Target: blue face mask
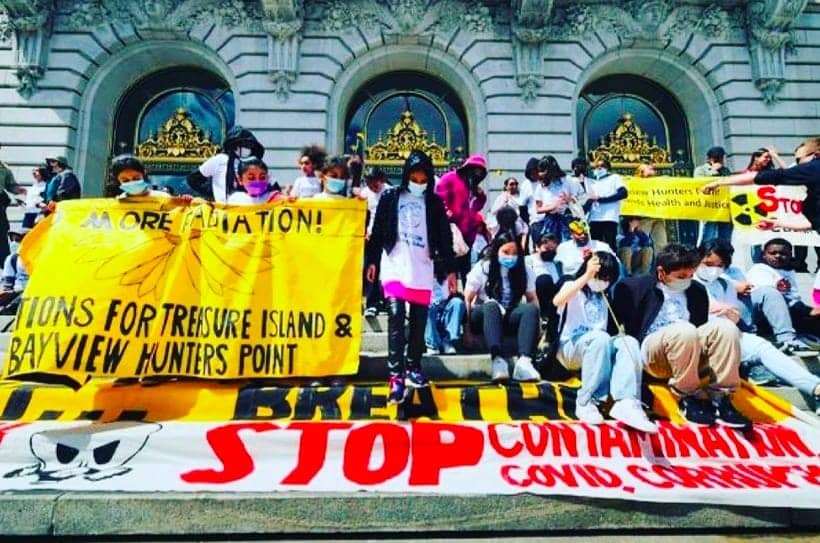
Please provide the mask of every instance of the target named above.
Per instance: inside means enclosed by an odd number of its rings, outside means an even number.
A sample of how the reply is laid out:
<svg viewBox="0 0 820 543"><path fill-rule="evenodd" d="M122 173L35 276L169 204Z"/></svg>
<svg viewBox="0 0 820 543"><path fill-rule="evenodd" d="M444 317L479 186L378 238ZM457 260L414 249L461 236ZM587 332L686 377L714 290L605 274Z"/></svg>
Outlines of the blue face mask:
<svg viewBox="0 0 820 543"><path fill-rule="evenodd" d="M148 182L142 179L119 184L120 188L125 194L130 195L140 195L145 193L149 190L150 186Z"/></svg>
<svg viewBox="0 0 820 543"><path fill-rule="evenodd" d="M408 190L411 195L418 197L422 196L427 188L426 184L424 185L414 183L410 182L408 185Z"/></svg>
<svg viewBox="0 0 820 543"><path fill-rule="evenodd" d="M325 181L326 186L329 192L335 194L344 194L346 189L347 184L346 180L333 178L326 178Z"/></svg>
<svg viewBox="0 0 820 543"><path fill-rule="evenodd" d="M516 256L499 255L498 260L499 264L505 268L510 269L514 268L519 258Z"/></svg>

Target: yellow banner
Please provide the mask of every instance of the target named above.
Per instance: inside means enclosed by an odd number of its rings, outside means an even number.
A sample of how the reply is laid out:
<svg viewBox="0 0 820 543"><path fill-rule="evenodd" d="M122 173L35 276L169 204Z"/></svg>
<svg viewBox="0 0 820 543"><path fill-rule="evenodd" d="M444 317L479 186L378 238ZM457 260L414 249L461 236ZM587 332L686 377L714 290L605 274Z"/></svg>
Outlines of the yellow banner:
<svg viewBox="0 0 820 543"><path fill-rule="evenodd" d="M20 378L40 374L58 374L81 384L91 377L187 376L214 379L257 378L344 375L357 373L361 335L361 288L365 203L360 201L304 201L247 207L204 204L172 208L159 199L143 198L136 200L80 200L61 203L56 214L27 235L20 254L32 276L23 297L6 357L4 376Z"/></svg>
<svg viewBox="0 0 820 543"><path fill-rule="evenodd" d="M703 194L699 189L715 178L684 178L663 176L648 178L624 177L628 195L621 208L621 216L636 216L667 219L684 219L723 222L731 222L728 188L721 188L713 194Z"/></svg>

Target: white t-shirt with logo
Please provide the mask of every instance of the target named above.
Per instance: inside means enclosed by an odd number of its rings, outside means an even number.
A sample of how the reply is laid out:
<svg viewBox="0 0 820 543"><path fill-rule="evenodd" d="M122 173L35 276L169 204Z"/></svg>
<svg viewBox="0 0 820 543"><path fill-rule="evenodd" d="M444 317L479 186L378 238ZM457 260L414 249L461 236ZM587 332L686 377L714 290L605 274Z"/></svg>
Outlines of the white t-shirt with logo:
<svg viewBox="0 0 820 543"><path fill-rule="evenodd" d="M465 290L470 290L476 292L476 303L483 303L489 300L490 298L486 291L487 284L489 280L489 273L490 263L485 259L481 259L471 270L467 276L465 284ZM504 307L510 307L512 304L512 291L509 279L509 270L500 265L501 287L501 300L497 300ZM526 272L526 282L525 293L535 294L535 275L529 267L525 266Z"/></svg>
<svg viewBox="0 0 820 543"><path fill-rule="evenodd" d="M566 306L566 315L563 322L560 338L560 344L570 341L575 342L582 336L591 331L607 331L608 319L608 309L602 293L591 292L588 297L582 289L568 300ZM563 315L563 309L559 307L558 314Z"/></svg>
<svg viewBox="0 0 820 543"><path fill-rule="evenodd" d="M369 217L366 233L371 233L375 216L379 202L387 187L386 184L379 193L375 192L365 185L359 192L360 197L366 198Z"/></svg>
<svg viewBox="0 0 820 543"><path fill-rule="evenodd" d="M671 324L682 321L689 321L690 317L685 292L678 292L670 289L666 286L659 283L658 286L664 296L664 300L658 314L653 322L649 327L647 331L647 335L651 334Z"/></svg>
<svg viewBox="0 0 820 543"><path fill-rule="evenodd" d="M226 203L229 196L226 192L226 177L229 159L228 154L220 153L206 160L199 168L200 173L207 178L211 179L212 190L215 202ZM238 173L239 160L235 160L235 167Z"/></svg>
<svg viewBox="0 0 820 543"><path fill-rule="evenodd" d="M257 196L252 196L246 192L236 191L230 195L228 199L228 203L234 205L261 205L269 202L272 196L272 192L268 191L261 195Z"/></svg>
<svg viewBox="0 0 820 543"><path fill-rule="evenodd" d="M414 196L404 190L399 196L398 209L398 235L396 244L390 253L383 252L381 259L381 270L380 279L383 284L390 282L399 282L404 288L432 291L435 283L434 266L429 254L426 215L426 205L424 196Z"/></svg>
<svg viewBox="0 0 820 543"><path fill-rule="evenodd" d="M322 187L321 180L317 177L301 176L295 179L291 191L291 195L300 198L311 198L322 192Z"/></svg>
<svg viewBox="0 0 820 543"><path fill-rule="evenodd" d="M782 293L788 305L791 306L802 301L799 294L796 272L789 270L776 269L764 263L757 263L752 266L746 275L747 281L752 284L754 289L765 286L777 288L777 284L782 280L787 281L790 287L788 291Z"/></svg>
<svg viewBox="0 0 820 543"><path fill-rule="evenodd" d="M620 175L611 173L599 179L592 177L586 178L586 184L589 194L593 194L600 198L614 196L620 188L625 188L625 185ZM588 222L619 222L620 218L620 212L622 200L615 202L603 203L593 200L588 217Z"/></svg>

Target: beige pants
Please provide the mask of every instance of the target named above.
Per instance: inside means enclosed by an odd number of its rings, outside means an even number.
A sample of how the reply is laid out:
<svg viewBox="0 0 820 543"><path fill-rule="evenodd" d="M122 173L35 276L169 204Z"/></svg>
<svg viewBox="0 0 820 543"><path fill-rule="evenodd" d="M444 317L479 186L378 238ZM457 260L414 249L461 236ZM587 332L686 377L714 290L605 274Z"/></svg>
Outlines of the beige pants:
<svg viewBox="0 0 820 543"><path fill-rule="evenodd" d="M699 327L695 326L688 322L681 322L670 325L646 337L643 342L643 350L646 356L645 369L652 376L661 379L668 379L668 383L674 393L679 396L693 395L699 391L701 375L709 377L710 388L725 391L733 391L739 384L740 342L740 332L736 325L726 319L714 319Z"/></svg>
<svg viewBox="0 0 820 543"><path fill-rule="evenodd" d="M640 229L652 237L655 253L658 252L667 245L668 239L666 229L666 222L664 219L648 218L643 218L640 222Z"/></svg>

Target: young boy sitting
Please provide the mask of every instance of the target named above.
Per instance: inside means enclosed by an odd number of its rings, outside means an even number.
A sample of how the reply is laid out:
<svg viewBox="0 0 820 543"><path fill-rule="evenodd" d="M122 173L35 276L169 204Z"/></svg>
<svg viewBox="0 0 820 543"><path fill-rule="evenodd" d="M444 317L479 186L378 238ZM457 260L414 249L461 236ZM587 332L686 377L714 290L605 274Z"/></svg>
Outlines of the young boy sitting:
<svg viewBox="0 0 820 543"><path fill-rule="evenodd" d="M752 285L753 290L766 287L773 287L781 293L788 306L794 328L798 334L809 334L820 337L820 308L813 308L803 302L798 291L797 276L792 269L792 245L784 239L776 238L769 241L763 246L762 261L752 266L746 276L747 281Z"/></svg>

